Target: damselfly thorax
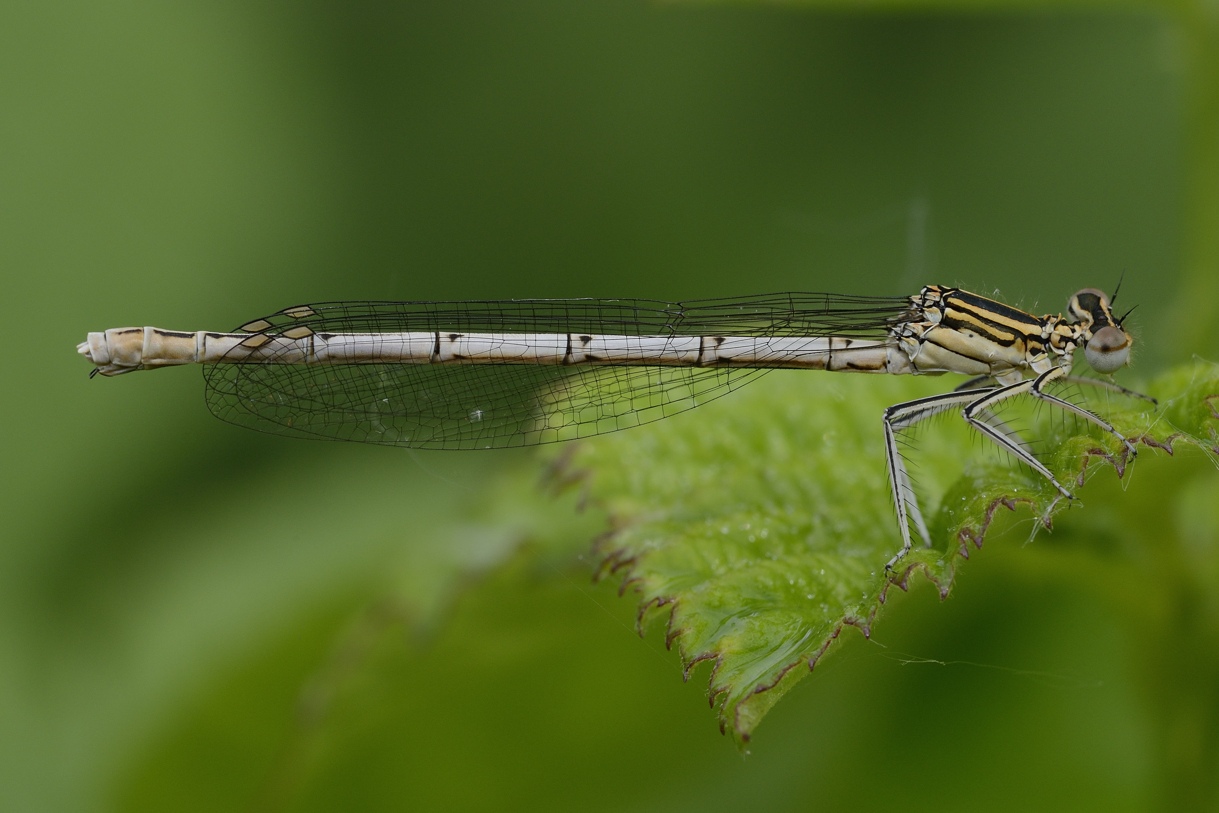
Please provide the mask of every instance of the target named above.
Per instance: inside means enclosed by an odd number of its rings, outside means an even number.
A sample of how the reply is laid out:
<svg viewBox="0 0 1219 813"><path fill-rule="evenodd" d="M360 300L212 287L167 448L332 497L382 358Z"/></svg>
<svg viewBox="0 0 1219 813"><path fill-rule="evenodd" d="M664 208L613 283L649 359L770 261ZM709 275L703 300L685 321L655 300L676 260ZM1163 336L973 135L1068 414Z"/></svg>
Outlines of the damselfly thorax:
<svg viewBox="0 0 1219 813"><path fill-rule="evenodd" d="M1098 414L1046 391L1051 382L1069 380L1141 397L1105 379L1072 377L1073 353L1081 347L1090 366L1105 377L1128 363L1132 341L1103 291L1086 288L1070 298L1066 315L1037 316L957 288L929 286L907 298L798 293L684 302L600 299L441 302L343 302L296 306L247 323L231 333L169 331L151 327L114 329L91 334L77 349L105 376L181 364L204 364L209 409L225 421L276 434L436 449L476 449L521 446L574 439L635 426L692 408L731 391L773 368L896 374L964 374L972 378L951 392L896 405L883 413L887 468L902 539L901 549L885 566L891 569L911 548L913 535L931 545L896 434L932 416L957 407L968 424L1047 479L1064 497L1072 496L1012 429L993 415L1000 404L1026 394L1088 421L1120 440L1131 456L1136 447Z"/></svg>

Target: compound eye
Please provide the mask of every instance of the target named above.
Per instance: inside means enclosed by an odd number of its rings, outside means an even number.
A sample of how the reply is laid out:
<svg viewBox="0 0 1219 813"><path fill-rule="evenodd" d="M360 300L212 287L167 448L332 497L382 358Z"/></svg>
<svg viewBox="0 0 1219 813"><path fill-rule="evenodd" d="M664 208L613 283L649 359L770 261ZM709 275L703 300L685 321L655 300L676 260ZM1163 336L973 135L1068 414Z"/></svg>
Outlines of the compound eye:
<svg viewBox="0 0 1219 813"><path fill-rule="evenodd" d="M1132 343L1129 335L1116 326L1107 326L1095 332L1085 348L1085 356L1091 367L1101 373L1112 373L1127 364Z"/></svg>
<svg viewBox="0 0 1219 813"><path fill-rule="evenodd" d="M1099 289L1093 288L1087 288L1079 291L1070 298L1067 308L1073 320L1077 323L1085 323L1090 324L1094 322L1098 313L1107 313L1110 303L1108 295Z"/></svg>

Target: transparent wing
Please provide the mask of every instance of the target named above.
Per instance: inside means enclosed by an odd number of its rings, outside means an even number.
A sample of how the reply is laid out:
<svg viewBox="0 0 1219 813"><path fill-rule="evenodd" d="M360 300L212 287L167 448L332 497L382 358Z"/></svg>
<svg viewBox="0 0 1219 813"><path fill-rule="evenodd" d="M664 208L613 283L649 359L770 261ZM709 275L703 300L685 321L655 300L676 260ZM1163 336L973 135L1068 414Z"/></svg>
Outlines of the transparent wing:
<svg viewBox="0 0 1219 813"><path fill-rule="evenodd" d="M276 434L436 449L500 448L570 440L643 424L698 406L748 383L767 369L731 367L455 363L411 364L277 364L273 358L255 363L210 364L204 367L209 410L228 422ZM243 326L244 331L272 336L305 326L317 334L425 331L508 333L583 333L628 336L843 336L883 339L889 327L902 319L910 303L907 298L851 297L823 294L781 294L738 299L672 303L637 300L527 300L494 302L332 303L292 307Z"/></svg>

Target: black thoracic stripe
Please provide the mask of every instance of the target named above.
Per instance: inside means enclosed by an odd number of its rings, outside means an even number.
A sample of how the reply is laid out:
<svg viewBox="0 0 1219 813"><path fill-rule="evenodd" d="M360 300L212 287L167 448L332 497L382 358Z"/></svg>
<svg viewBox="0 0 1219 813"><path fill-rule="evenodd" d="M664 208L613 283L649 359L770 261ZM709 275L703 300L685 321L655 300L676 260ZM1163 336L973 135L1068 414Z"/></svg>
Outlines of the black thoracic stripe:
<svg viewBox="0 0 1219 813"><path fill-rule="evenodd" d="M975 309L983 310L1015 322L1040 327L1040 320L1028 313L1000 302L959 289L946 296L946 300L957 300Z"/></svg>
<svg viewBox="0 0 1219 813"><path fill-rule="evenodd" d="M958 330L970 329L993 342L1011 347L1015 340L1022 338L1026 341L1039 340L1043 322L1030 314L983 297L959 290L944 299L945 308L943 326Z"/></svg>
<svg viewBox="0 0 1219 813"><path fill-rule="evenodd" d="M940 325L959 332L970 331L995 344L1012 347L1024 332L1013 328L1009 325L987 318L981 314L958 307L948 307Z"/></svg>

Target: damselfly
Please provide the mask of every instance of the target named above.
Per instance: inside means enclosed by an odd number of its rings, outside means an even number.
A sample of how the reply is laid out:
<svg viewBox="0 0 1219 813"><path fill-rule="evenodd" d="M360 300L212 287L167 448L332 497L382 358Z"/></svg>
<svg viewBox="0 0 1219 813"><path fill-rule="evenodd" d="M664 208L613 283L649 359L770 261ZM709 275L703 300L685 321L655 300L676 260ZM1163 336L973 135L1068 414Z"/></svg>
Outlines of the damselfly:
<svg viewBox="0 0 1219 813"><path fill-rule="evenodd" d="M1046 390L1052 382L1074 381L1146 399L1108 380L1070 376L1074 352L1082 348L1091 367L1105 377L1128 363L1132 340L1102 290L1083 289L1070 298L1066 315L1038 316L953 287L927 286L911 298L795 293L684 302L602 299L441 302L343 302L295 306L243 325L232 333L166 331L154 327L114 329L91 334L77 349L105 376L189 363L204 364L208 408L225 421L276 434L436 449L473 449L521 446L580 438L646 423L703 404L777 368L896 374L963 373L971 378L953 391L892 406L883 413L884 448L902 544L885 568L890 569L911 549L913 535L932 545L899 444L898 432L956 407L970 426L1040 474L1064 497L1072 496L1017 432L995 414L997 407L1025 394L1098 426L1135 455L1135 445L1098 414Z"/></svg>

